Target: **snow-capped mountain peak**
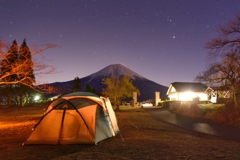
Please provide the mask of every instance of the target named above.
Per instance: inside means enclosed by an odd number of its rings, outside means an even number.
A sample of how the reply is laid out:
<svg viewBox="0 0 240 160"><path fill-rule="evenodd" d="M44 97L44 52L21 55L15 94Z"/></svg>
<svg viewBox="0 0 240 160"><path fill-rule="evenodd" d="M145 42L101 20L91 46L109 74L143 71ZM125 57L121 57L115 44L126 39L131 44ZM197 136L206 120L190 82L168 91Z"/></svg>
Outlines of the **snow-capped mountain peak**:
<svg viewBox="0 0 240 160"><path fill-rule="evenodd" d="M90 75L88 76L92 78L88 81L90 81L97 77L109 77L113 75L115 76L119 76L126 75L130 77L132 79L138 78L141 79L146 79L146 78L142 76L128 68L121 64L114 64L110 65L102 69L97 72Z"/></svg>

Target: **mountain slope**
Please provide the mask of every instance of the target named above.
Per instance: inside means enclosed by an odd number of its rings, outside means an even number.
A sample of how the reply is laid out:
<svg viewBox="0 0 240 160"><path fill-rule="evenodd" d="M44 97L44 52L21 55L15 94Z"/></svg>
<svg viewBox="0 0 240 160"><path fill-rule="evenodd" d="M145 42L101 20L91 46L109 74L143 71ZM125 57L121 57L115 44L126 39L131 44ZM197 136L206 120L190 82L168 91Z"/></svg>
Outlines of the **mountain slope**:
<svg viewBox="0 0 240 160"><path fill-rule="evenodd" d="M105 78L113 76L111 75L118 76L126 75L128 76L132 79L133 85L137 87L142 95L138 96L138 101L141 101L150 99L154 99L155 95L155 92L160 92L160 94L161 98L165 96L167 91L168 87L158 84L144 77L128 68L121 64L112 64L88 76L84 77L80 79L82 88L88 83L91 86L95 88L97 92L101 92L101 91L104 86L102 83L102 79ZM62 93L71 92L72 84L73 81L68 81L66 82L58 82L50 84L57 87L60 88Z"/></svg>
<svg viewBox="0 0 240 160"><path fill-rule="evenodd" d="M96 77L109 77L113 75L118 76L126 75L130 77L132 79L138 78L145 79L147 79L133 71L121 64L112 64L114 65L110 65L97 72L90 75L88 77L90 76L92 78L88 81L90 81Z"/></svg>

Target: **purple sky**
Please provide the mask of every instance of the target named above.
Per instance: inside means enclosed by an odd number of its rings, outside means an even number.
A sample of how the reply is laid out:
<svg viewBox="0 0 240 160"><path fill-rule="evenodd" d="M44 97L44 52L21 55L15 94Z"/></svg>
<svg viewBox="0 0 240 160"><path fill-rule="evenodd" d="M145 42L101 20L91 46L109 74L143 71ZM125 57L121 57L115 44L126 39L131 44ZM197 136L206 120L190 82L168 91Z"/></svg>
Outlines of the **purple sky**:
<svg viewBox="0 0 240 160"><path fill-rule="evenodd" d="M49 61L44 62L53 66L61 73L37 77L37 82L42 83L61 82L71 80L78 76L80 78L87 76L111 64L116 64L120 63L141 75L153 81L166 86L175 81L186 82L193 81L195 76L200 72L205 69L206 63L205 59L207 50L203 48L204 44L211 38L216 37L216 28L220 25L224 24L234 19L236 14L240 13L240 0L0 0L0 39L11 43L15 38L20 45L25 37L29 47L35 44L40 45L50 43L59 44L61 48L52 49L42 53Z"/></svg>

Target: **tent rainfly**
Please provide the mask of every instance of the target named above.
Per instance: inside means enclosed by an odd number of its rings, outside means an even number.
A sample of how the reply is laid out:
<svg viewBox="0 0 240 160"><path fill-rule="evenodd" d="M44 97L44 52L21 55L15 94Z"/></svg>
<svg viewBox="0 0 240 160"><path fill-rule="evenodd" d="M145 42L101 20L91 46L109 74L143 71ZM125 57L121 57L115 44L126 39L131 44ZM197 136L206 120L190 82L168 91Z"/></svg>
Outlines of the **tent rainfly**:
<svg viewBox="0 0 240 160"><path fill-rule="evenodd" d="M101 141L108 138L115 136L119 131L116 117L109 99L108 98L100 97L92 93L88 92L75 92L63 96L53 101L48 107L44 115L34 127L32 132L27 140L22 145L33 144L96 144Z"/></svg>

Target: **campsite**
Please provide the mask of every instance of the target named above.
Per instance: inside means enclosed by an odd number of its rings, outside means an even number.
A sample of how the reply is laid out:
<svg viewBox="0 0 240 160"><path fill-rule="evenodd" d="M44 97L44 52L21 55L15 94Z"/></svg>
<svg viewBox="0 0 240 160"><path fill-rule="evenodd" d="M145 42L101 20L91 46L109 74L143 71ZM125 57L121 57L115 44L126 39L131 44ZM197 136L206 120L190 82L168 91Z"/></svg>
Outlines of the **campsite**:
<svg viewBox="0 0 240 160"><path fill-rule="evenodd" d="M0 111L1 118L0 125L0 159L82 159L123 159L127 160L134 159L214 159L226 159L231 160L240 159L239 151L240 149L240 144L238 141L228 140L221 138L186 130L158 120L154 118L145 111L144 108L136 107L128 107L121 107L119 111L115 112L117 119L120 132L115 137L103 140L96 145L94 144L68 144L54 145L44 144L26 145L22 146L23 142L25 142L32 132L32 129L41 118L45 111L46 107L33 108L29 107L18 109L7 109L1 108Z"/></svg>
<svg viewBox="0 0 240 160"><path fill-rule="evenodd" d="M108 98L100 97L92 93L88 92L75 92L63 96L53 101L48 107L44 115L36 125L31 135L24 144L96 144L101 141L108 138L113 137L119 132L116 117L109 99Z"/></svg>

